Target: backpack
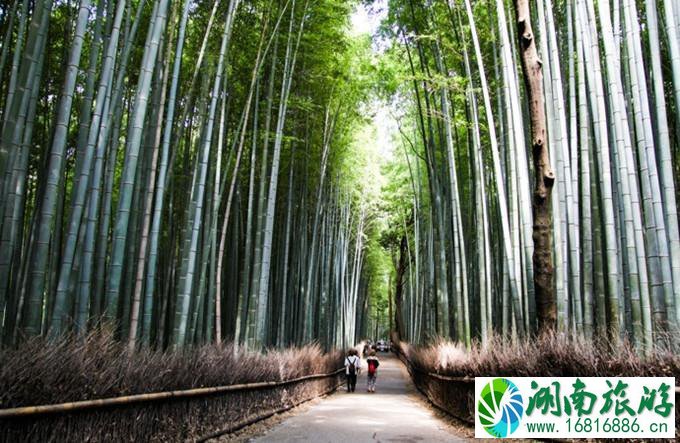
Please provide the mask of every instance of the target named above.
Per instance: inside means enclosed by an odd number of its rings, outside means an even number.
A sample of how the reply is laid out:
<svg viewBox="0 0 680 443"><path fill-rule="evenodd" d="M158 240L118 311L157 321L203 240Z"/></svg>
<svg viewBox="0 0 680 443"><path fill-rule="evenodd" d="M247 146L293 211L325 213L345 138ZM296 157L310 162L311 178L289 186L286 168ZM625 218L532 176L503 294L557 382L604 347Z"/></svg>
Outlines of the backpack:
<svg viewBox="0 0 680 443"><path fill-rule="evenodd" d="M355 364L356 362L356 358L352 359L348 358L349 366L348 368L350 376L351 375L355 375L356 373L356 368Z"/></svg>
<svg viewBox="0 0 680 443"><path fill-rule="evenodd" d="M368 374L372 376L373 375L375 375L377 367L376 361L374 360L369 360L368 363Z"/></svg>

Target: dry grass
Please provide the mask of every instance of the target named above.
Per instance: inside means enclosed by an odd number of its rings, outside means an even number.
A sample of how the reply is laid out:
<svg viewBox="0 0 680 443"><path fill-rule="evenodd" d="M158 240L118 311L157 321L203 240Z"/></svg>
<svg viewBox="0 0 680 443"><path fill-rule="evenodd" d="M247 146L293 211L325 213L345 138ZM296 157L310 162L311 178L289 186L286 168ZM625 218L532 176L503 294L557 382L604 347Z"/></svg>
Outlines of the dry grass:
<svg viewBox="0 0 680 443"><path fill-rule="evenodd" d="M230 344L220 346L208 345L179 352L140 351L130 353L126 346L112 339L111 334L99 332L77 340L73 337L54 342L38 339L30 340L17 349L0 349L0 408L58 403L154 392L265 381L280 381L308 375L333 372L343 365L343 352L323 353L318 345L267 351L262 353L238 351ZM307 399L324 392L337 384L338 378L327 378L267 389L230 393L225 395L140 404L127 407L21 419L0 422L0 441L27 441L80 440L101 441L142 439L156 441L181 440L207 434L254 415Z"/></svg>
<svg viewBox="0 0 680 443"><path fill-rule="evenodd" d="M559 333L544 333L532 340L522 341L513 341L497 336L492 337L486 345L475 343L469 351L463 346L449 341L440 340L428 345L417 347L402 345L412 364L422 370L449 376L645 376L673 376L680 379L680 357L664 350L659 349L645 356L640 355L627 343L615 344L604 342L591 342L581 338Z"/></svg>
<svg viewBox="0 0 680 443"><path fill-rule="evenodd" d="M264 381L278 381L314 374L331 372L342 366L342 354L338 351L325 355L318 345L268 351L264 353L241 351L235 352L232 344L208 345L180 352L141 351L130 353L124 345L112 339L110 333L94 333L82 339L64 339L57 342L35 339L27 342L18 349L0 349L0 407L5 408L27 405L46 404L163 391Z"/></svg>
<svg viewBox="0 0 680 443"><path fill-rule="evenodd" d="M400 349L414 370L411 374L415 385L437 407L470 424L474 424L474 384L470 380L476 376L504 376L508 377L539 376L671 376L680 379L680 356L659 348L645 356L638 354L628 343L616 344L605 342L591 342L581 338L558 333L545 333L531 340L523 341L513 341L497 336L492 337L486 345L475 343L470 350L456 343L440 339L428 345L414 346L400 342ZM453 377L469 377L468 381L451 381L429 376L430 373ZM676 409L676 436L680 429L680 410Z"/></svg>

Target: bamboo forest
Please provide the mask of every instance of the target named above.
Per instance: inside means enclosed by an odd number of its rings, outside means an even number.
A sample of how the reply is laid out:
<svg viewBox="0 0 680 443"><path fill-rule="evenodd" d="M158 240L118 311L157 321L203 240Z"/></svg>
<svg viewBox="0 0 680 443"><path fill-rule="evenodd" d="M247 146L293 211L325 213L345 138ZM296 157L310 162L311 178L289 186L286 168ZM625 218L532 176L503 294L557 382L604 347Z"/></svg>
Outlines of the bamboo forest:
<svg viewBox="0 0 680 443"><path fill-rule="evenodd" d="M412 375L418 356L446 341L467 359L502 346L575 346L584 357L617 349L653 369L632 375L661 375L650 362L665 360L680 374L680 2L667 0L0 0L0 360L7 369L0 377L1 408L167 390L286 379L337 369L338 353L375 339L402 345ZM149 366L144 379L154 371L196 372L197 382L136 385L39 395L8 388L35 380L16 368L44 367L36 377L88 350L98 362L85 372ZM190 365L199 360L216 372L235 356L254 365L273 365L280 372L214 379ZM316 360L305 372L285 372L287 358ZM0 432L0 441L31 440L20 428ZM101 434L93 440L133 440L132 434ZM159 440L175 440L179 434L158 435Z"/></svg>
<svg viewBox="0 0 680 443"><path fill-rule="evenodd" d="M105 323L114 326L116 338L130 346L169 349L227 340L249 348L284 347L317 341L325 348L345 347L374 330L393 330L410 343L443 336L462 343L484 342L493 334L528 336L543 328L627 340L642 351L657 345L677 346L680 317L680 241L676 184L680 171L680 6L671 0L525 1L459 0L364 2L362 7L381 17L373 35L352 30L353 12L358 2L333 0L91 1L13 0L1 5L0 306L3 345L14 346L33 336L83 335Z"/></svg>

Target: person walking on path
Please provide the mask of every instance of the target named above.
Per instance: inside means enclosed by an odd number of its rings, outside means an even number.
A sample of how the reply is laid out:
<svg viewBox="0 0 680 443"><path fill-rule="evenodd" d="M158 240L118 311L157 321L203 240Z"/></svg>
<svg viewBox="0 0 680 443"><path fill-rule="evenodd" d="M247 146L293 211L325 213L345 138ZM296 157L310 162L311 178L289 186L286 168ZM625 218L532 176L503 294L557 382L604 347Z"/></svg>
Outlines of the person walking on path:
<svg viewBox="0 0 680 443"><path fill-rule="evenodd" d="M356 349L351 349L345 359L345 363L347 382L347 388L348 392L354 392L355 390L357 379L357 374L359 373L361 366L361 360Z"/></svg>
<svg viewBox="0 0 680 443"><path fill-rule="evenodd" d="M375 387L377 375L377 369L380 363L376 355L376 352L372 350L367 360L367 392L375 392Z"/></svg>
<svg viewBox="0 0 680 443"><path fill-rule="evenodd" d="M363 358L365 358L369 356L371 350L371 346L370 342L366 342L364 345L362 352L363 354Z"/></svg>

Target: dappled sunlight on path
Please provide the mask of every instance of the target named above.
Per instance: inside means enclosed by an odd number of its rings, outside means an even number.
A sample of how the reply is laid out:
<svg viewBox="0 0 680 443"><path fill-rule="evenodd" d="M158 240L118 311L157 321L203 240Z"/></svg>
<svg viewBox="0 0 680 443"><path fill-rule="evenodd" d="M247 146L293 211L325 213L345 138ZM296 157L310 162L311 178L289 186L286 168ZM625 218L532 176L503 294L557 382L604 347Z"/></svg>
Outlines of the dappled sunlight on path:
<svg viewBox="0 0 680 443"><path fill-rule="evenodd" d="M344 387L335 394L315 405L305 412L286 420L254 441L263 442L292 442L307 441L335 443L346 442L452 442L465 440L453 434L448 425L439 419L429 410L414 398L414 389L400 361L392 355L382 354L378 377L376 393L366 393L366 371L359 374L356 393L347 393Z"/></svg>

